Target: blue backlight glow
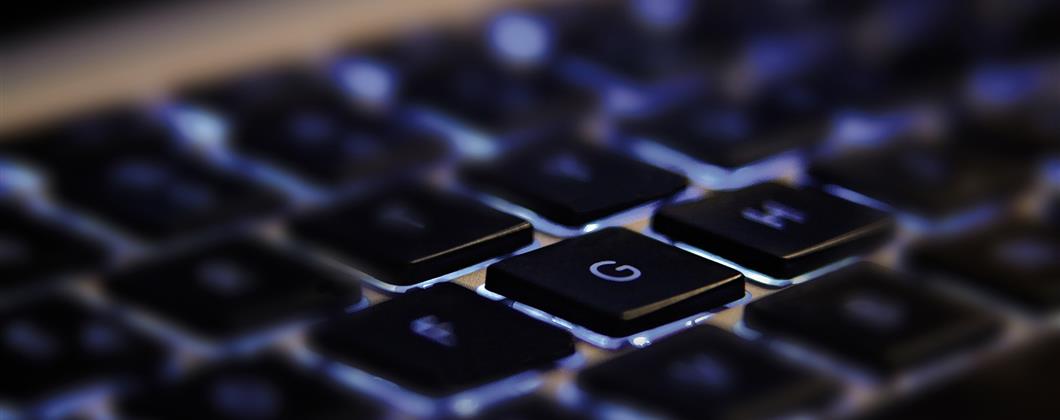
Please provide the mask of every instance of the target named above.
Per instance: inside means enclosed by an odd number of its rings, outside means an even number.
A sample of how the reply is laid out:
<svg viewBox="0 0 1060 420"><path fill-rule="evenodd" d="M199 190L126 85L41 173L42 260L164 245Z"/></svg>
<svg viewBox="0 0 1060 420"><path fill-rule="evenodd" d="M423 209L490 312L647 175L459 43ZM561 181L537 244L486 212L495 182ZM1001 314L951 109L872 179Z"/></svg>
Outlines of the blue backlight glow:
<svg viewBox="0 0 1060 420"><path fill-rule="evenodd" d="M488 38L491 46L499 57L503 60L522 65L538 63L547 57L551 48L552 38L550 29L544 21L532 15L521 13L511 12L496 17L490 24L488 28Z"/></svg>

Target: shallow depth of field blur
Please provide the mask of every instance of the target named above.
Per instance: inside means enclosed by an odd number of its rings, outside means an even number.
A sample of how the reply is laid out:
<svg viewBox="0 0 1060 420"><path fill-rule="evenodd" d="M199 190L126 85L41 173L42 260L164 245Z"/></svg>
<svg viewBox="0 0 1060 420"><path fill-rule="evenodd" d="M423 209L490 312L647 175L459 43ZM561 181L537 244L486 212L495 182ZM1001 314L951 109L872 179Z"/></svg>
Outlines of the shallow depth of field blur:
<svg viewBox="0 0 1060 420"><path fill-rule="evenodd" d="M381 197L417 185L435 194L513 214L532 223L536 248L616 224L646 233L659 207L774 181L819 191L890 214L896 230L884 245L856 256L912 279L910 284L972 306L998 320L996 333L914 368L883 376L803 341L745 331L743 301L705 320L835 384L822 403L768 416L907 418L951 415L937 407L960 406L972 415L1043 419L1058 415L1044 390L1060 390L1058 363L1031 365L1057 346L1060 272L1060 2L1044 0L626 0L606 1L369 0L342 2L159 2L26 15L0 41L0 293L0 420L31 418L144 418L201 415L211 418L539 418L563 413L574 419L688 415L656 402L596 393L579 380L580 372L659 345L612 350L580 338L572 359L516 377L446 396L424 395L362 365L353 376L321 361L307 330L403 298L404 286L450 281L475 291L486 281L485 264L516 256L509 252L414 279L371 278L375 248L421 249L401 235L356 244L365 258L331 258L326 245L299 235L293 225L353 202L383 209L379 220L414 224ZM689 187L659 201L637 202L584 223L568 223L534 207L541 198L507 194L511 178L559 175L597 184L589 190L621 191L566 154L547 161L538 173L512 162L524 151L585 146L685 177ZM263 244L299 265L292 278L324 272L343 293L321 286L271 290L220 258L201 264L186 281L232 300L200 301L197 294L112 286L143 270L222 243L226 247L234 237ZM294 404L300 387L259 383L238 365L262 357L270 369L291 369L361 409L335 412ZM717 381L708 398L734 402L749 390L774 389L770 378L729 378L725 367L700 364L686 368L702 383ZM794 390L732 411L704 412L697 418L753 418L798 396ZM812 284L771 285L752 267L743 267L752 301ZM149 414L152 402L199 397L214 411ZM202 396L187 385L231 365L238 373ZM871 303L856 309L871 319L904 316ZM1027 399L1018 411L994 410L991 398ZM326 290L333 302L301 301L303 289ZM958 265L939 256L938 249L968 251ZM140 281L181 281L163 268ZM529 397L549 410L516 414ZM254 253L248 262L269 266L282 258ZM358 233L361 213L338 218ZM652 383L662 375L626 376L621 381ZM1009 382L1039 394L1005 395ZM294 295L271 306L244 302ZM377 343L389 336L368 334L357 339ZM698 255L730 265L709 249ZM226 310L231 319L200 319Z"/></svg>

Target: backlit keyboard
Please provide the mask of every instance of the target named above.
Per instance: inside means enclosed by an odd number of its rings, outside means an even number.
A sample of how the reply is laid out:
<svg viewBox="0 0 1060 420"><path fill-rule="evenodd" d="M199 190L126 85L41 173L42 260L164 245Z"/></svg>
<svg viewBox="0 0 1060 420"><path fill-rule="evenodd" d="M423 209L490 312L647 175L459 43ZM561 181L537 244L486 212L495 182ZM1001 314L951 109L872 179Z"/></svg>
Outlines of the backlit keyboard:
<svg viewBox="0 0 1060 420"><path fill-rule="evenodd" d="M0 143L0 420L41 418L222 419L482 418L486 419L1045 418L1057 418L1060 263L1060 11L1054 2L962 1L649 1L567 1L505 10L469 26L429 28L345 46L316 61L277 64L180 86L158 99L103 108L13 134Z"/></svg>

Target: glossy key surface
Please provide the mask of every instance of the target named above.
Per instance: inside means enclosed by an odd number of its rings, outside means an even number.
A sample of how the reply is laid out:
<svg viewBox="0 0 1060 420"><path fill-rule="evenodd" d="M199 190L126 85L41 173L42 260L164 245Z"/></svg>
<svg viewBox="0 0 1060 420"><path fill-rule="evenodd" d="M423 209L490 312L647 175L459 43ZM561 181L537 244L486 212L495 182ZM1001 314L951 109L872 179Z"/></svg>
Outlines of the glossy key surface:
<svg viewBox="0 0 1060 420"><path fill-rule="evenodd" d="M812 406L828 401L837 391L836 384L736 336L712 326L700 326L662 340L648 348L618 357L584 371L578 378L578 384L591 395L649 411L687 419L725 419L766 418L803 413Z"/></svg>
<svg viewBox="0 0 1060 420"><path fill-rule="evenodd" d="M497 257L506 255L533 243L533 233L529 223L466 198L418 187L402 187L334 206L302 217L293 223L292 230L298 238L352 263L359 269L391 285L404 286L416 284Z"/></svg>
<svg viewBox="0 0 1060 420"><path fill-rule="evenodd" d="M359 303L361 296L357 280L310 264L282 250L263 244L258 238L234 238L207 245L202 248L144 262L111 275L106 281L106 290L121 301L161 317L197 334L216 339L232 338L288 322L303 321L328 314L341 313L342 309Z"/></svg>
<svg viewBox="0 0 1060 420"><path fill-rule="evenodd" d="M491 265L487 270L486 289L610 337L623 337L717 308L744 296L743 276L737 271L623 228L608 228L603 230L567 240Z"/></svg>
<svg viewBox="0 0 1060 420"><path fill-rule="evenodd" d="M497 302L491 301L458 285L442 283L423 290L414 291L347 317L324 324L314 329L309 338L310 347L328 358L362 369L420 393L435 396L448 395L526 371L547 368L574 352L573 339L564 331L528 317Z"/></svg>
<svg viewBox="0 0 1060 420"><path fill-rule="evenodd" d="M670 239L691 245L751 269L779 279L788 279L843 259L871 251L891 236L892 219L885 213L808 188L795 188L776 183L764 183L734 191L716 192L701 200L667 206L659 210L652 219L652 229Z"/></svg>
<svg viewBox="0 0 1060 420"><path fill-rule="evenodd" d="M751 303L745 309L744 319L749 327L767 334L786 338L837 355L883 375L892 374L944 358L992 337L999 331L1000 324L994 316L968 304L940 295L871 263L859 263L805 283L794 286Z"/></svg>

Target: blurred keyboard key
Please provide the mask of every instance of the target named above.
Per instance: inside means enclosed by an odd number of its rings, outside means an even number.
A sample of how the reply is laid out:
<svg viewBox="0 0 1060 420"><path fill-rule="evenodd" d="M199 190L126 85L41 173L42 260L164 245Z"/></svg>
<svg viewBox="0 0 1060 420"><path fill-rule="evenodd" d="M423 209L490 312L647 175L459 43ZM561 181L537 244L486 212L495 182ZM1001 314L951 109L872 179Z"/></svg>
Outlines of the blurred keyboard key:
<svg viewBox="0 0 1060 420"><path fill-rule="evenodd" d="M116 409L124 419L186 419L193 418L224 419L288 419L293 418L331 420L362 418L366 419L381 418L380 408L369 401L327 383L319 373L300 371L278 356L260 356L254 359L240 359L195 372L178 383L155 389L146 390L137 396L120 401Z"/></svg>
<svg viewBox="0 0 1060 420"><path fill-rule="evenodd" d="M296 236L354 264L357 268L390 285L403 287L423 282L526 247L533 243L533 232L529 223L465 198L417 187L401 187L313 213L294 222L292 228Z"/></svg>
<svg viewBox="0 0 1060 420"><path fill-rule="evenodd" d="M432 396L449 395L526 371L551 367L556 361L574 354L573 339L564 331L532 319L497 302L490 301L458 285L444 283L403 295L342 319L336 320L317 327L310 335L310 346L327 357L365 370L419 393Z"/></svg>
<svg viewBox="0 0 1060 420"><path fill-rule="evenodd" d="M275 192L256 186L245 180L228 176L197 164L147 158L137 156L113 159L63 174L53 184L61 200L99 215L120 229L127 229L136 235L154 240L163 240L182 235L189 235L227 226L237 225L276 212L283 204L283 199Z"/></svg>
<svg viewBox="0 0 1060 420"><path fill-rule="evenodd" d="M462 177L475 188L531 210L552 222L571 227L578 227L602 218L657 200L664 199L681 191L688 185L683 177L596 147L577 144L550 144L532 146L491 163L466 168Z"/></svg>
<svg viewBox="0 0 1060 420"><path fill-rule="evenodd" d="M465 124L495 134L505 134L583 112L592 104L592 99L584 93L569 86L561 80L543 63L507 63L479 47L472 51L456 49L434 70L420 78L407 81L403 86L409 102L448 115Z"/></svg>
<svg viewBox="0 0 1060 420"><path fill-rule="evenodd" d="M779 279L789 279L842 259L871 251L891 237L892 219L885 213L811 189L798 189L775 183L765 183L734 191L717 192L701 200L663 207L652 219L652 229L673 240L694 246L751 269Z"/></svg>
<svg viewBox="0 0 1060 420"><path fill-rule="evenodd" d="M890 405L858 418L867 419L932 418L943 417L977 419L1014 418L1027 419L1047 419L1056 417L1056 390L1060 385L1060 358L1055 357L1060 350L1060 335L1053 332L1035 339L940 384L934 384Z"/></svg>
<svg viewBox="0 0 1060 420"><path fill-rule="evenodd" d="M696 2L673 3L656 9L650 6L636 7L640 2L619 2L608 4L561 5L546 14L557 29L557 49L565 55L590 64L594 72L598 69L608 73L606 77L597 74L596 81L615 80L647 84L697 76L705 78L707 64L720 55L719 50L733 33L718 29L728 24L719 12L726 7ZM651 11L669 9L669 13L651 13Z"/></svg>
<svg viewBox="0 0 1060 420"><path fill-rule="evenodd" d="M1027 183L1031 174L1025 162L997 156L988 156L969 150L957 150L935 146L895 146L884 150L860 152L817 163L810 168L809 174L820 183L839 186L901 210L909 211L931 218L948 216L1013 194Z"/></svg>
<svg viewBox="0 0 1060 420"><path fill-rule="evenodd" d="M623 228L609 228L567 240L491 265L487 270L486 286L488 290L602 334L614 337L624 337L717 308L744 297L743 277L739 272Z"/></svg>
<svg viewBox="0 0 1060 420"><path fill-rule="evenodd" d="M103 267L106 263L107 251L101 244L86 238L6 205L0 205L0 294L21 288L34 288L44 286L61 275L76 274Z"/></svg>
<svg viewBox="0 0 1060 420"><path fill-rule="evenodd" d="M272 191L257 186L244 179L219 172L178 151L158 122L139 114L120 113L71 123L17 143L5 150L43 170L49 191L61 203L93 213L116 227L148 240L163 240L239 223L253 217L262 217L279 208L283 202L281 197Z"/></svg>
<svg viewBox="0 0 1060 420"><path fill-rule="evenodd" d="M598 397L632 406L648 412L689 419L723 419L784 418L801 414L830 400L837 392L836 385L828 380L785 361L727 332L712 326L700 326L661 341L648 348L624 355L588 369L578 377L578 384L588 392Z"/></svg>
<svg viewBox="0 0 1060 420"><path fill-rule="evenodd" d="M105 289L114 296L132 305L161 316L196 334L216 339L229 339L288 322L303 321L332 312L337 313L361 301L360 287L351 279L344 279L335 273L309 264L281 250L264 245L252 237L226 240L195 249L141 263L110 276Z"/></svg>
<svg viewBox="0 0 1060 420"><path fill-rule="evenodd" d="M1060 247L1060 234L1055 227L1016 222L1012 222L981 231L951 237L929 240L916 246L912 252L912 260L922 267L988 290L1030 307L1042 310L1048 310L1060 307Z"/></svg>
<svg viewBox="0 0 1060 420"><path fill-rule="evenodd" d="M808 147L824 139L826 135L826 119L814 111L799 111L790 106L783 109L775 106L767 107L741 106L695 102L654 117L629 120L620 126L621 135L632 141L648 140L659 143L705 163L731 169L755 163L786 152Z"/></svg>
<svg viewBox="0 0 1060 420"><path fill-rule="evenodd" d="M752 329L830 352L880 375L892 375L904 370L922 366L926 362L939 360L964 348L989 339L999 331L1001 325L994 317L978 309L936 294L872 264L862 263L790 288L751 303L745 309L745 320Z"/></svg>
<svg viewBox="0 0 1060 420"><path fill-rule="evenodd" d="M117 323L114 318L93 310L70 298L59 296L49 296L20 303L16 306L0 308L0 385L0 400L17 404L31 404L85 387L106 382L148 379L161 372L161 364L164 350L154 342Z"/></svg>
<svg viewBox="0 0 1060 420"><path fill-rule="evenodd" d="M402 176L436 162L446 153L441 140L402 122L396 117L366 110L357 110L350 100L344 97L338 87L306 70L289 70L248 76L214 86L200 87L189 91L183 101L219 115L230 124L229 145L239 152L279 166L319 184L337 186L358 181L373 182L388 177Z"/></svg>

